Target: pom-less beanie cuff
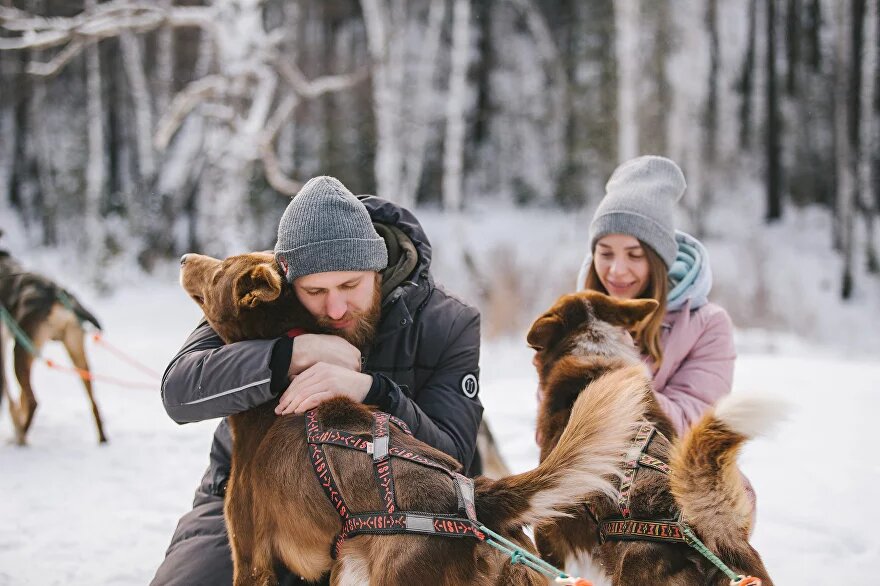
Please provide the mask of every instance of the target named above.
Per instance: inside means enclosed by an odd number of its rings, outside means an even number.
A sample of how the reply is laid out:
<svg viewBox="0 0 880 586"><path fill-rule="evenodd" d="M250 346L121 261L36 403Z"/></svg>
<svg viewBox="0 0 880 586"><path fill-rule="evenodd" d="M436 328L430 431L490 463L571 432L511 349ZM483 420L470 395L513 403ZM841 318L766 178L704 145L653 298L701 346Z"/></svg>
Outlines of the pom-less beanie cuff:
<svg viewBox="0 0 880 586"><path fill-rule="evenodd" d="M651 218L631 212L611 212L597 217L593 220L592 229L591 250L595 250L596 242L603 237L610 234L624 234L631 235L652 248L664 262L667 267L671 267L676 258L677 250L674 234Z"/></svg>
<svg viewBox="0 0 880 586"><path fill-rule="evenodd" d="M291 250L281 250L275 252L276 259L282 267L287 263L286 276L291 282L298 277L317 273L340 271L380 271L387 267L387 248L384 240L380 237L376 239L360 239L352 238L331 240L306 244Z"/></svg>

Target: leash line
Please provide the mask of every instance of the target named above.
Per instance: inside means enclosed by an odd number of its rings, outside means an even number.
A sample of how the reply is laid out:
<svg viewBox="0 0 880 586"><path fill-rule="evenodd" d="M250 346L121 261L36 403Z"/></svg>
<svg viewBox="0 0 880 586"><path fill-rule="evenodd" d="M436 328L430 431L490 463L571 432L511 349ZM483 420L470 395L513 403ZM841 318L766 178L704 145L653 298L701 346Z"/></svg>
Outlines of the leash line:
<svg viewBox="0 0 880 586"><path fill-rule="evenodd" d="M568 575L532 553L522 550L519 546L481 524L478 528L489 536L485 541L490 546L509 556L512 564L520 564L525 565L550 578L554 579L555 583L576 586L592 586L590 582L581 578L573 577Z"/></svg>
<svg viewBox="0 0 880 586"><path fill-rule="evenodd" d="M687 543L712 563L730 579L730 586L761 586L761 580L750 576L737 575L719 558L700 541L690 528L685 523L680 523L681 529L687 539Z"/></svg>
<svg viewBox="0 0 880 586"><path fill-rule="evenodd" d="M118 348L110 344L106 340L101 332L95 332L92 336L92 340L98 345L103 347L116 357L142 372L157 380L161 379L161 375L156 371L152 369L128 355Z"/></svg>
<svg viewBox="0 0 880 586"><path fill-rule="evenodd" d="M50 359L43 357L33 342L27 335L5 307L0 303L0 318L5 323L17 341L36 359L53 369L78 375L81 379L89 381L102 381L111 384L133 388L144 388L155 389L155 384L128 381L104 375L98 375L88 370L82 369L75 366L67 367L59 364Z"/></svg>

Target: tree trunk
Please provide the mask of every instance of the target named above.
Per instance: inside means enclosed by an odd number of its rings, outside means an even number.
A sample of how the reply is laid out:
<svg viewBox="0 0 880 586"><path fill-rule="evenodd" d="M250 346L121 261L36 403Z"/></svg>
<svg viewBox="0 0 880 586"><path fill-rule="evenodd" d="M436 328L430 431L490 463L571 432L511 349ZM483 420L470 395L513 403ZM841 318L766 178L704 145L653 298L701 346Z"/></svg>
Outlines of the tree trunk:
<svg viewBox="0 0 880 586"><path fill-rule="evenodd" d="M639 155L638 99L639 83L641 72L638 47L639 41L639 24L640 0L615 0L615 16L616 30L615 45L617 54L618 74L618 105L619 137L617 159L619 163Z"/></svg>
<svg viewBox="0 0 880 586"><path fill-rule="evenodd" d="M797 88L798 82L797 75L800 61L801 45L801 0L788 0L786 12L786 30L785 34L786 48L786 92L789 97L795 97L797 93Z"/></svg>
<svg viewBox="0 0 880 586"><path fill-rule="evenodd" d="M105 139L103 121L102 83L99 50L97 44L92 44L84 50L86 69L86 95L88 161L86 172L85 199L83 211L86 252L89 264L95 272L93 276L97 278L99 271L99 263L103 246L103 234L101 216L101 205L106 179L105 156ZM91 9L97 4L96 0L86 0L86 9Z"/></svg>
<svg viewBox="0 0 880 586"><path fill-rule="evenodd" d="M470 43L470 0L454 0L453 10L452 51L449 90L446 114L447 120L444 147L443 198L443 208L453 213L462 209L463 167L465 136L465 102L467 95L467 74Z"/></svg>
<svg viewBox="0 0 880 586"><path fill-rule="evenodd" d="M766 69L767 73L766 90L767 101L766 124L766 171L767 205L765 218L769 223L780 219L782 215L782 183L781 179L782 171L780 161L780 132L776 59L776 0L766 0Z"/></svg>
<svg viewBox="0 0 880 586"><path fill-rule="evenodd" d="M875 246L876 223L880 205L880 1L874 0L870 3L870 15L866 20L872 31L873 36L867 35L868 40L873 42L866 47L872 55L873 61L865 60L865 76L868 88L865 101L867 136L864 161L863 198L865 202L866 240L866 269L873 274L880 274L880 257Z"/></svg>
<svg viewBox="0 0 880 586"><path fill-rule="evenodd" d="M853 113L850 101L853 79L850 73L854 36L850 20L850 3L840 2L835 8L836 25L835 64L836 91L835 96L835 140L837 176L836 213L836 246L841 252L843 262L840 293L843 299L848 299L852 291L853 237L853 216L855 184L857 178L853 174L853 143L851 137L851 117Z"/></svg>
<svg viewBox="0 0 880 586"><path fill-rule="evenodd" d="M401 184L400 172L402 160L397 131L399 123L400 103L400 86L395 84L396 78L393 74L393 56L399 52L396 37L402 31L390 31L388 10L383 0L361 0L369 51L373 64L372 82L374 109L376 121L376 147L375 168L377 195L386 199L399 201Z"/></svg>
<svg viewBox="0 0 880 586"><path fill-rule="evenodd" d="M757 17L757 0L751 0L748 12L748 33L746 51L738 85L741 96L741 102L739 112L739 145L742 150L750 150L752 141L752 130L753 94L755 75L756 41Z"/></svg>
<svg viewBox="0 0 880 586"><path fill-rule="evenodd" d="M156 32L156 37L155 92L155 101L156 111L160 116L167 111L174 89L175 47L173 27L165 25ZM173 0L160 0L160 5L168 10L173 4Z"/></svg>

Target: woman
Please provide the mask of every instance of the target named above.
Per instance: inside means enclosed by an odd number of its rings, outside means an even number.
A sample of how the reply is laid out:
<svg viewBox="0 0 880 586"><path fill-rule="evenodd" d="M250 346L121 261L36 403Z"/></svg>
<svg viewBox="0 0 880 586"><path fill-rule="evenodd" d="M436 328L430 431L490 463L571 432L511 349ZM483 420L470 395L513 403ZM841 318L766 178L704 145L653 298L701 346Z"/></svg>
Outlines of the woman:
<svg viewBox="0 0 880 586"><path fill-rule="evenodd" d="M732 322L724 309L708 301L712 280L706 249L694 237L674 229L673 209L685 191L686 183L681 169L671 160L656 156L642 156L623 163L614 172L606 185L606 194L599 206L590 227L591 245L578 277L577 288L595 290L620 298L654 298L667 310L657 312L633 334L645 362L652 373L656 398L680 434L699 419L706 410L731 392L735 355Z"/></svg>

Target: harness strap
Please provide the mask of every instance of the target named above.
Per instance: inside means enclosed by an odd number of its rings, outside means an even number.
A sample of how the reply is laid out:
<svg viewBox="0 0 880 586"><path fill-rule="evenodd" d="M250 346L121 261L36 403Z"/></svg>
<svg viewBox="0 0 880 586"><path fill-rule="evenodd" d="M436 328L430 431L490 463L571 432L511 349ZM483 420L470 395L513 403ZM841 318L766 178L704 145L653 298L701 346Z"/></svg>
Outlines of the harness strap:
<svg viewBox="0 0 880 586"><path fill-rule="evenodd" d="M628 518L630 519L612 519L604 521L600 524L600 543L609 540L646 540L687 543L687 539L682 530L679 520L642 520Z"/></svg>
<svg viewBox="0 0 880 586"><path fill-rule="evenodd" d="M388 514L394 514L397 509L395 490L388 449L390 437L388 413L378 412L374 414L372 452L376 481L380 491L380 496Z"/></svg>
<svg viewBox="0 0 880 586"><path fill-rule="evenodd" d="M349 537L361 534L387 534L414 533L438 535L449 537L471 537L484 541L486 537L476 520L473 481L420 454L390 444L390 422L401 428L403 432L411 434L407 426L397 418L381 412L375 412L370 437L334 428L324 429L317 415L317 409L312 409L305 413L305 429L313 467L323 490L342 520L342 527L330 553L336 558L342 545ZM390 459L397 457L443 472L452 478L458 504L458 515L437 514L398 510ZM335 481L323 448L324 443L364 452L372 456L377 484L385 508L384 512L351 513Z"/></svg>
<svg viewBox="0 0 880 586"><path fill-rule="evenodd" d="M620 510L621 514L625 519L630 517L631 511L630 507L631 491L639 464L640 459L651 440L656 428L651 424L645 421L641 426L636 434L628 451L626 452L623 467L623 476L621 481L617 503Z"/></svg>

